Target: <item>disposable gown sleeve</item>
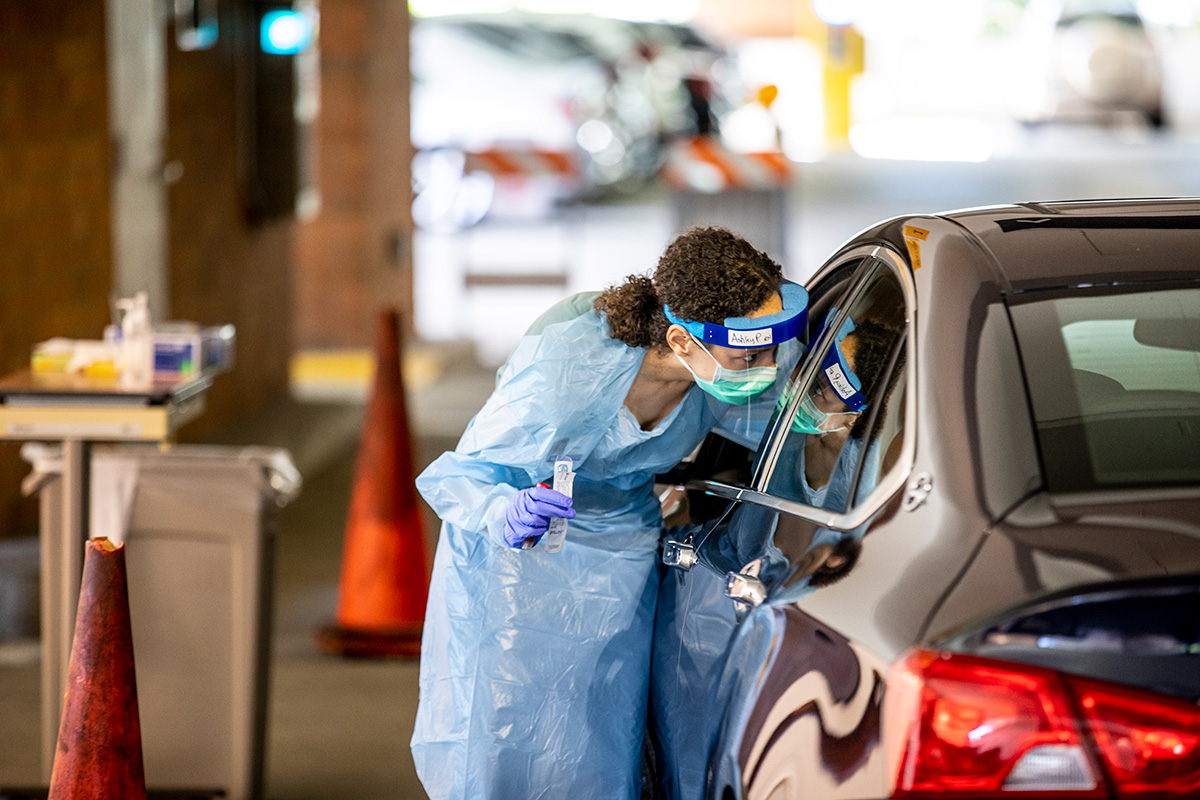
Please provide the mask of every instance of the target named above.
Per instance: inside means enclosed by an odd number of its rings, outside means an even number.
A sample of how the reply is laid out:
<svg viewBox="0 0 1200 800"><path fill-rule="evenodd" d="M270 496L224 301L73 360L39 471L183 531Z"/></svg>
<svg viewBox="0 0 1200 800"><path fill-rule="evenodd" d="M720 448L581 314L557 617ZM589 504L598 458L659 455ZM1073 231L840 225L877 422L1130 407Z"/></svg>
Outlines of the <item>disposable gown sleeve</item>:
<svg viewBox="0 0 1200 800"><path fill-rule="evenodd" d="M439 517L445 522L467 530L486 532L489 538L498 543L503 542L505 513L512 499L527 482L523 472L488 463L453 451L444 453L428 466L416 480L417 488Z"/></svg>
<svg viewBox="0 0 1200 800"><path fill-rule="evenodd" d="M444 522L472 531L485 532L494 543L503 546L504 515L513 496L520 490L551 479L555 457L567 454L578 464L591 452L604 432L640 362L639 352L611 339L595 315L549 327L543 334L524 337L499 375L496 389L468 427L455 451L444 453L428 466L416 480L417 489Z"/></svg>

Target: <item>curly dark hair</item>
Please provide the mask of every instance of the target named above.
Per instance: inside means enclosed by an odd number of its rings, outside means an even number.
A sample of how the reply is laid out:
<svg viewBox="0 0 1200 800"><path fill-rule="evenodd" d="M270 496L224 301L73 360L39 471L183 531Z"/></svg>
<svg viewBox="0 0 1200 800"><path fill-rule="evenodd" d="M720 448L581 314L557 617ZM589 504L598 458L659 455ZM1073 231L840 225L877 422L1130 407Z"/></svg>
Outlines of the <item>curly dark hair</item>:
<svg viewBox="0 0 1200 800"><path fill-rule="evenodd" d="M697 227L684 232L669 244L660 259L653 277L630 275L624 283L607 289L595 300L594 309L606 315L612 337L632 347L666 346L665 337L669 324L662 308L665 303L677 317L690 321L721 323L725 318L746 316L763 306L778 289L784 277L780 265L741 237L722 227Z"/></svg>
<svg viewBox="0 0 1200 800"><path fill-rule="evenodd" d="M846 338L855 340L854 360L853 370L862 383L861 391L864 395L874 392L874 388L886 367L901 333L873 320L863 320ZM901 351L895 368L889 378L889 386L875 393L880 399L879 418L885 413L891 388L902 372L905 352ZM868 415L863 413L852 427L851 436L858 439L863 436Z"/></svg>

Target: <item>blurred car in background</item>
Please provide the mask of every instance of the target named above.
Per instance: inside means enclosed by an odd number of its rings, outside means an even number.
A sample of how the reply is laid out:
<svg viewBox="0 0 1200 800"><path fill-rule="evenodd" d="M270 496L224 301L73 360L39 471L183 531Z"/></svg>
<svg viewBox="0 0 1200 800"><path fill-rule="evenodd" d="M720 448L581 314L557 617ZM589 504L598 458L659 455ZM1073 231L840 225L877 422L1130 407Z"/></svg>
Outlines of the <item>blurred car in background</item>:
<svg viewBox="0 0 1200 800"><path fill-rule="evenodd" d="M545 14L518 11L491 14L449 15L415 20L411 36L412 94L411 137L418 154L413 170L418 195L413 214L422 227L454 230L477 222L493 205L500 177L538 195L545 205L576 198L595 199L638 190L656 175L669 141L715 123L737 94L736 73L725 50L686 25L635 22L583 14Z"/></svg>
<svg viewBox="0 0 1200 800"><path fill-rule="evenodd" d="M692 522L668 531L655 635L652 704L656 781L668 797L749 798L1042 797L1195 798L1200 792L1200 272L1200 201L1196 200L1130 200L1025 204L892 219L853 237L809 282L809 354L795 369L756 453L713 435L687 466Z"/></svg>
<svg viewBox="0 0 1200 800"><path fill-rule="evenodd" d="M1165 125L1161 57L1144 20L1131 0L1034 0L1027 6L1022 34L1022 56L1030 76L1017 98L1019 119L1027 123L1059 121L1101 123L1117 121L1134 114L1156 129Z"/></svg>

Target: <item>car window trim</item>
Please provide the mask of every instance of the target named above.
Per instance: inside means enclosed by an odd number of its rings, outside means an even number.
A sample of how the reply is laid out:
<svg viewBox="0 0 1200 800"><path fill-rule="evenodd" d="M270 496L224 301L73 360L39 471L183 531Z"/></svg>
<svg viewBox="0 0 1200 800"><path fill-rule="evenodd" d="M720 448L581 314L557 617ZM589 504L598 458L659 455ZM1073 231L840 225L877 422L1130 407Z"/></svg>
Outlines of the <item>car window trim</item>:
<svg viewBox="0 0 1200 800"><path fill-rule="evenodd" d="M1077 492L1045 492L1047 500L1053 508L1071 508L1101 505L1124 504L1136 502L1163 502L1179 500L1191 500L1200 497L1200 487L1190 486L1156 487L1149 486L1144 488L1116 488Z"/></svg>
<svg viewBox="0 0 1200 800"><path fill-rule="evenodd" d="M880 377L882 384L886 387L891 381L900 359L900 354L906 351L907 345L907 329L900 337L889 356L887 364ZM862 475L865 469L869 448L868 446L856 462L847 496L847 503L852 506L857 498ZM876 403L869 414L865 427L866 435L871 436L880 422L879 418L880 406ZM883 457L881 452L881 463Z"/></svg>
<svg viewBox="0 0 1200 800"><path fill-rule="evenodd" d="M906 402L904 426L905 434L900 454L893 469L881 479L868 500L857 505L848 512L839 513L766 494L762 490L769 479L768 460L763 459L753 477L751 488L709 480L692 481L687 486L725 499L741 501L770 508L827 528L839 531L851 531L866 523L906 484L913 469L916 454L918 407L917 387L918 357L917 321L919 312L913 275L906 260L892 248L882 245L869 245L845 253L817 273L813 280L845 263L849 258L874 259L887 263L899 279L906 304L906 365L905 386ZM843 297L850 297L842 312L848 310L865 285L872 270L866 270ZM802 385L811 380L818 362L812 359L800 378ZM772 442L770 465L773 469L783 437L779 435Z"/></svg>
<svg viewBox="0 0 1200 800"><path fill-rule="evenodd" d="M700 490L717 497L730 500L750 503L786 513L827 528L840 531L852 530L855 526L844 519L850 515L841 514L777 497L750 488L713 480L690 481L687 488Z"/></svg>

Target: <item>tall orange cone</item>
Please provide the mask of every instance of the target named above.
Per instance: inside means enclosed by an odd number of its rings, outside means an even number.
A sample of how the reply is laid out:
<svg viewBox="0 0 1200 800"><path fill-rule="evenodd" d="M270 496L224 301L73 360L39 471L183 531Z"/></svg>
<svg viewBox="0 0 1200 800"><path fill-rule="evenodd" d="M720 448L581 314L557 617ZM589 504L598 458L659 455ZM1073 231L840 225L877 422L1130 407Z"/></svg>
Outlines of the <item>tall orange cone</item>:
<svg viewBox="0 0 1200 800"><path fill-rule="evenodd" d="M377 332L375 376L361 435L345 535L336 623L318 632L317 641L323 650L338 655L364 657L409 657L418 655L429 583L425 537L415 486L411 441L401 372L398 313L390 308L380 313Z"/></svg>
<svg viewBox="0 0 1200 800"><path fill-rule="evenodd" d="M146 798L124 549L102 537L86 543L81 591L68 670L68 684L54 758L48 800L97 800Z"/></svg>

